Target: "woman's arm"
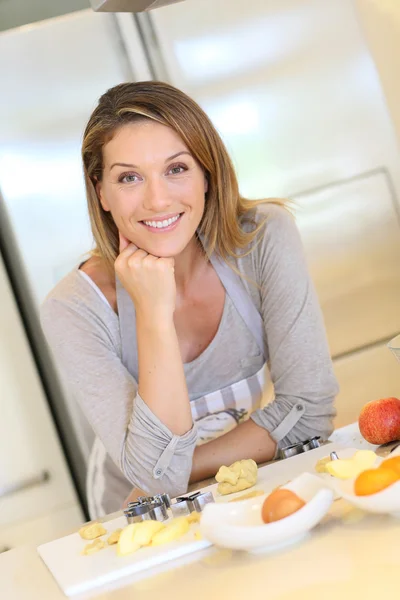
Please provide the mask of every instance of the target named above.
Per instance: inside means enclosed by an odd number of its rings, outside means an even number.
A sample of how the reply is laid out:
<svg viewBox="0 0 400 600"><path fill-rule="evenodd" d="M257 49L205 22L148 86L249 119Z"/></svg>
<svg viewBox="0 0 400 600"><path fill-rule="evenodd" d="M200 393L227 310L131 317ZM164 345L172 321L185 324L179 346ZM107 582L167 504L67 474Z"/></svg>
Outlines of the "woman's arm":
<svg viewBox="0 0 400 600"><path fill-rule="evenodd" d="M197 447L194 452L190 482L192 483L200 481L215 475L221 465L229 465L238 460L251 458L258 463L266 462L273 459L276 451L276 443L271 437L266 429L255 424L252 420L248 420L229 432L214 440Z"/></svg>
<svg viewBox="0 0 400 600"><path fill-rule="evenodd" d="M157 258L138 248L120 234L120 253L115 262L115 270L123 286L130 296L135 306L138 356L138 383L140 396L156 417L174 434L183 435L193 427L189 398L178 340L173 319L176 302L176 288L173 258Z"/></svg>
<svg viewBox="0 0 400 600"><path fill-rule="evenodd" d="M270 374L274 385L275 399L264 408L254 412L249 420L228 433L195 449L191 477L192 483L214 475L221 465L228 465L237 460L250 457L258 463L270 460L275 456L276 448L305 440L315 435L327 438L332 430L332 420L335 413L333 404L338 388L333 370L319 303L308 271L299 234L293 218L287 211L274 205L262 206L260 218L267 216L267 222L260 241L252 253L239 264L243 274L259 282L260 310L263 319L268 350ZM248 285L249 292L254 294L253 301L258 301L253 289Z"/></svg>
<svg viewBox="0 0 400 600"><path fill-rule="evenodd" d="M262 239L254 251L254 267L260 287L261 309L268 349L269 367L275 395L275 400L253 413L251 417L257 425L265 428L280 447L305 440L314 435L319 435L326 439L333 430L334 401L338 388L329 351L323 319L317 296L308 269L299 232L291 214L283 208L267 204L262 210L267 217Z"/></svg>
<svg viewBox="0 0 400 600"><path fill-rule="evenodd" d="M117 316L79 274L71 274L67 279L60 283L43 304L41 311L41 322L61 376L68 391L81 408L96 435L102 442L107 452L124 475L135 486L150 494L166 491L173 496L186 492L191 469L192 457L197 437L194 427L182 435L172 432L152 411L143 400L138 392L137 383L121 362L121 353Z"/></svg>

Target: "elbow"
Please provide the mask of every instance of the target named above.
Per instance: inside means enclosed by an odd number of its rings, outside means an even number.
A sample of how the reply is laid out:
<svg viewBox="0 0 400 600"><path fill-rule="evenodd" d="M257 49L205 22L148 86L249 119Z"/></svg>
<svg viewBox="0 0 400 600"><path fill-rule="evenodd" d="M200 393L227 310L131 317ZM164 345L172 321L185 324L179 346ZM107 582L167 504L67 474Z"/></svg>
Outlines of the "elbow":
<svg viewBox="0 0 400 600"><path fill-rule="evenodd" d="M126 442L124 446L124 450L122 454L120 468L127 480L131 483L133 487L143 490L146 494L151 495L162 493L167 493L173 498L186 493L188 488L192 465L193 451L186 449L186 451L180 454L171 455L164 465L162 452L145 451L135 444L131 445Z"/></svg>

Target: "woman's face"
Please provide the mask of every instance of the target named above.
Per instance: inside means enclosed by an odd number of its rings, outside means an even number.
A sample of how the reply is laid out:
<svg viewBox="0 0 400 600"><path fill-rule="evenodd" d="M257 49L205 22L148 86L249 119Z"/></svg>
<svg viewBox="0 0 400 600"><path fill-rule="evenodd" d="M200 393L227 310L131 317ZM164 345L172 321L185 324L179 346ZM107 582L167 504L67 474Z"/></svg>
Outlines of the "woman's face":
<svg viewBox="0 0 400 600"><path fill-rule="evenodd" d="M181 253L193 237L203 215L207 182L203 171L177 133L170 128L153 121L148 120L123 126L103 148L104 171L102 181L98 184L97 189L103 209L110 212L120 232L138 247L158 257L176 256Z"/></svg>

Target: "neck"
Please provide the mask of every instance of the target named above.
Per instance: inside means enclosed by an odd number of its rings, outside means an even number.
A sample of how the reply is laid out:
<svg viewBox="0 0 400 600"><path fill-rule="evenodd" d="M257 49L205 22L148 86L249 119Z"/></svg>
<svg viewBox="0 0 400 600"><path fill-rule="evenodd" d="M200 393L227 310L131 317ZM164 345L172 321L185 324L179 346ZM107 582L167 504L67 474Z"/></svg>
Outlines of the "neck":
<svg viewBox="0 0 400 600"><path fill-rule="evenodd" d="M192 239L186 247L175 259L175 278L177 291L178 295L184 295L189 286L190 282L196 277L199 272L207 263L205 259L203 250L199 241L195 236Z"/></svg>

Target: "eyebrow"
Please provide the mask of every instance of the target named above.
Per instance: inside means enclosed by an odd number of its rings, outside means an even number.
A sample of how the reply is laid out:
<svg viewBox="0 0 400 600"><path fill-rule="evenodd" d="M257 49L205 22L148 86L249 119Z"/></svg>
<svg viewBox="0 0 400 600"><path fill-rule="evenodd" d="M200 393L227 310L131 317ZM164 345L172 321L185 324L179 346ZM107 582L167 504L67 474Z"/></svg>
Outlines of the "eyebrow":
<svg viewBox="0 0 400 600"><path fill-rule="evenodd" d="M137 165L119 162L115 163L113 163L110 168L110 171L116 166L132 168L138 168L138 166ZM166 163L175 158L184 154L186 154L190 156L192 156L190 152L188 151L181 151L165 159L165 163Z"/></svg>

